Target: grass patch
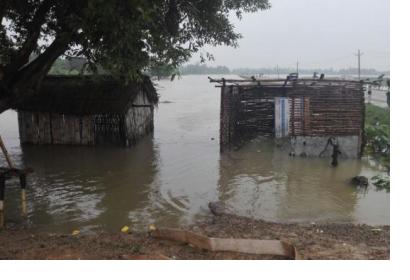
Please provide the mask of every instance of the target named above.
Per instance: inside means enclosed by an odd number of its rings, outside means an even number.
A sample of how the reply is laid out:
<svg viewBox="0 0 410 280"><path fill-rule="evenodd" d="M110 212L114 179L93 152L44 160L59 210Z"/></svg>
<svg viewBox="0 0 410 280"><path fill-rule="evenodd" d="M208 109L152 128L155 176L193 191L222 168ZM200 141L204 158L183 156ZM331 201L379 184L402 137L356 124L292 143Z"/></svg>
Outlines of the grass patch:
<svg viewBox="0 0 410 280"><path fill-rule="evenodd" d="M386 108L382 108L367 103L366 108L365 133L365 139L366 143L365 152L366 154L370 155L381 163L387 168L388 172L390 171L390 110ZM390 189L390 177L388 176L380 177L382 176L377 176L372 178L373 184L380 188L386 189Z"/></svg>
<svg viewBox="0 0 410 280"><path fill-rule="evenodd" d="M366 104L366 112L365 121L366 125L377 125L377 124L390 126L390 110L387 108L383 108L370 104Z"/></svg>

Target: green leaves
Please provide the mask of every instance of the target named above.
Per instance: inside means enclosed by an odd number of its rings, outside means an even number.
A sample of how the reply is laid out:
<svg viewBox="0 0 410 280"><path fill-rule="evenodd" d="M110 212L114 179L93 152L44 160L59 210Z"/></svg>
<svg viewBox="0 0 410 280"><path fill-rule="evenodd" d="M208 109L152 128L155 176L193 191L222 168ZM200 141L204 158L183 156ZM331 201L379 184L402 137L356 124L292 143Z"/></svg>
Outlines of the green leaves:
<svg viewBox="0 0 410 280"><path fill-rule="evenodd" d="M388 152L389 148L389 126L387 125L383 125L378 124L374 125L370 125L366 126L365 131L367 140L367 144L371 152L376 153L383 153Z"/></svg>
<svg viewBox="0 0 410 280"><path fill-rule="evenodd" d="M169 72L188 60L192 55L206 45L225 45L235 47L241 35L237 33L229 17L232 12L241 17L243 13L255 12L269 8L269 0L69 0L0 0L0 79L7 80L8 88L16 87L20 83L18 89L13 88L9 92L21 91L21 96L25 95L29 88L37 88L42 79L50 69L52 63L58 56L65 55L85 58L90 70L100 68L126 81L141 79L141 73L158 66ZM34 64L27 59L34 51L39 55L34 68L29 66ZM60 48L54 48L52 52L46 52L55 41ZM32 80L25 78L33 76L30 71L38 71ZM28 68L24 75L20 73ZM212 59L211 54L206 59Z"/></svg>
<svg viewBox="0 0 410 280"><path fill-rule="evenodd" d="M384 176L378 175L371 178L373 184L379 189L391 190L390 189L390 176Z"/></svg>
<svg viewBox="0 0 410 280"><path fill-rule="evenodd" d="M365 128L366 150L367 153L373 155L377 159L385 166L389 169L390 167L390 125L389 110L372 105L368 104L366 107L366 123Z"/></svg>

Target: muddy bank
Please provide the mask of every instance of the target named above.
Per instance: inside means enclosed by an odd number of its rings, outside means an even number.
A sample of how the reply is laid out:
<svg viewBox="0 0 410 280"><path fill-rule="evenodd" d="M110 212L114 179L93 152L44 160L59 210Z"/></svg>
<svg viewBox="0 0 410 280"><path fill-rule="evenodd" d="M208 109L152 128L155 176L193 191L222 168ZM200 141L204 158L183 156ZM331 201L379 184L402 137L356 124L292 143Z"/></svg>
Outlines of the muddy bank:
<svg viewBox="0 0 410 280"><path fill-rule="evenodd" d="M80 234L75 236L48 233L24 229L8 229L0 232L0 259L158 259L283 259L283 257L264 255L256 255L222 252L211 252L181 243L154 239L146 232L136 232L128 234L120 233L116 234L100 233L89 235ZM390 226L373 227L365 225L339 224L304 225L300 224L286 224L272 223L227 215L213 217L206 221L187 228L195 232L214 237L239 238L279 239L293 244L304 259L390 259Z"/></svg>
<svg viewBox="0 0 410 280"><path fill-rule="evenodd" d="M221 215L201 224L196 225L194 229L202 233L210 236L240 238L279 239L295 246L304 259L390 259L390 226L375 226L331 223L323 224L292 224L274 223L249 219L232 215Z"/></svg>

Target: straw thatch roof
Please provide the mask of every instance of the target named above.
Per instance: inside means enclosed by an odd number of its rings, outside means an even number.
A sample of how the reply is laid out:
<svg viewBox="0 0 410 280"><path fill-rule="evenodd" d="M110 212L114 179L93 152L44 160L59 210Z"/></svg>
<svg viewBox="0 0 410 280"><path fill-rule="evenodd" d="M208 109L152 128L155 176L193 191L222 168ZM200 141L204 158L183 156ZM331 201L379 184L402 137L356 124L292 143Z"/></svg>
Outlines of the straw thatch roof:
<svg viewBox="0 0 410 280"><path fill-rule="evenodd" d="M153 105L157 104L158 100L158 96L155 88L148 76L144 76L141 82L136 82L125 85L112 77L108 76L47 76L43 82L41 87L37 93L23 102L17 105L15 109L31 111L81 115L97 114L124 113L129 109L136 96L145 92L149 102Z"/></svg>

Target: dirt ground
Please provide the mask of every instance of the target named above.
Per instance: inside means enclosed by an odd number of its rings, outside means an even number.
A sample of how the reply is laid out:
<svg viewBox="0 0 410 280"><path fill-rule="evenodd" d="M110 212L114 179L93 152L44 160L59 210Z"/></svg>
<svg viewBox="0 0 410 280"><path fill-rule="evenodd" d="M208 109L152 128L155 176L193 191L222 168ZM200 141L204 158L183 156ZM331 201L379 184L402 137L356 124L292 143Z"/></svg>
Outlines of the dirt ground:
<svg viewBox="0 0 410 280"><path fill-rule="evenodd" d="M80 234L75 236L41 232L30 229L10 229L0 231L0 259L284 259L283 257L268 255L257 255L223 252L211 252L178 242L159 240L150 236L148 232L120 233L116 234L98 233L87 235ZM195 232L212 237L237 238L278 239L293 244L304 259L390 259L390 226L373 227L365 225L341 224L283 224L260 221L230 215L214 216L208 220L186 228Z"/></svg>
<svg viewBox="0 0 410 280"><path fill-rule="evenodd" d="M390 226L386 226L374 227L366 225L342 224L329 223L323 224L291 224L273 223L228 215L223 215L201 224L193 228L206 235L210 236L240 238L279 239L295 246L304 259L390 259Z"/></svg>

